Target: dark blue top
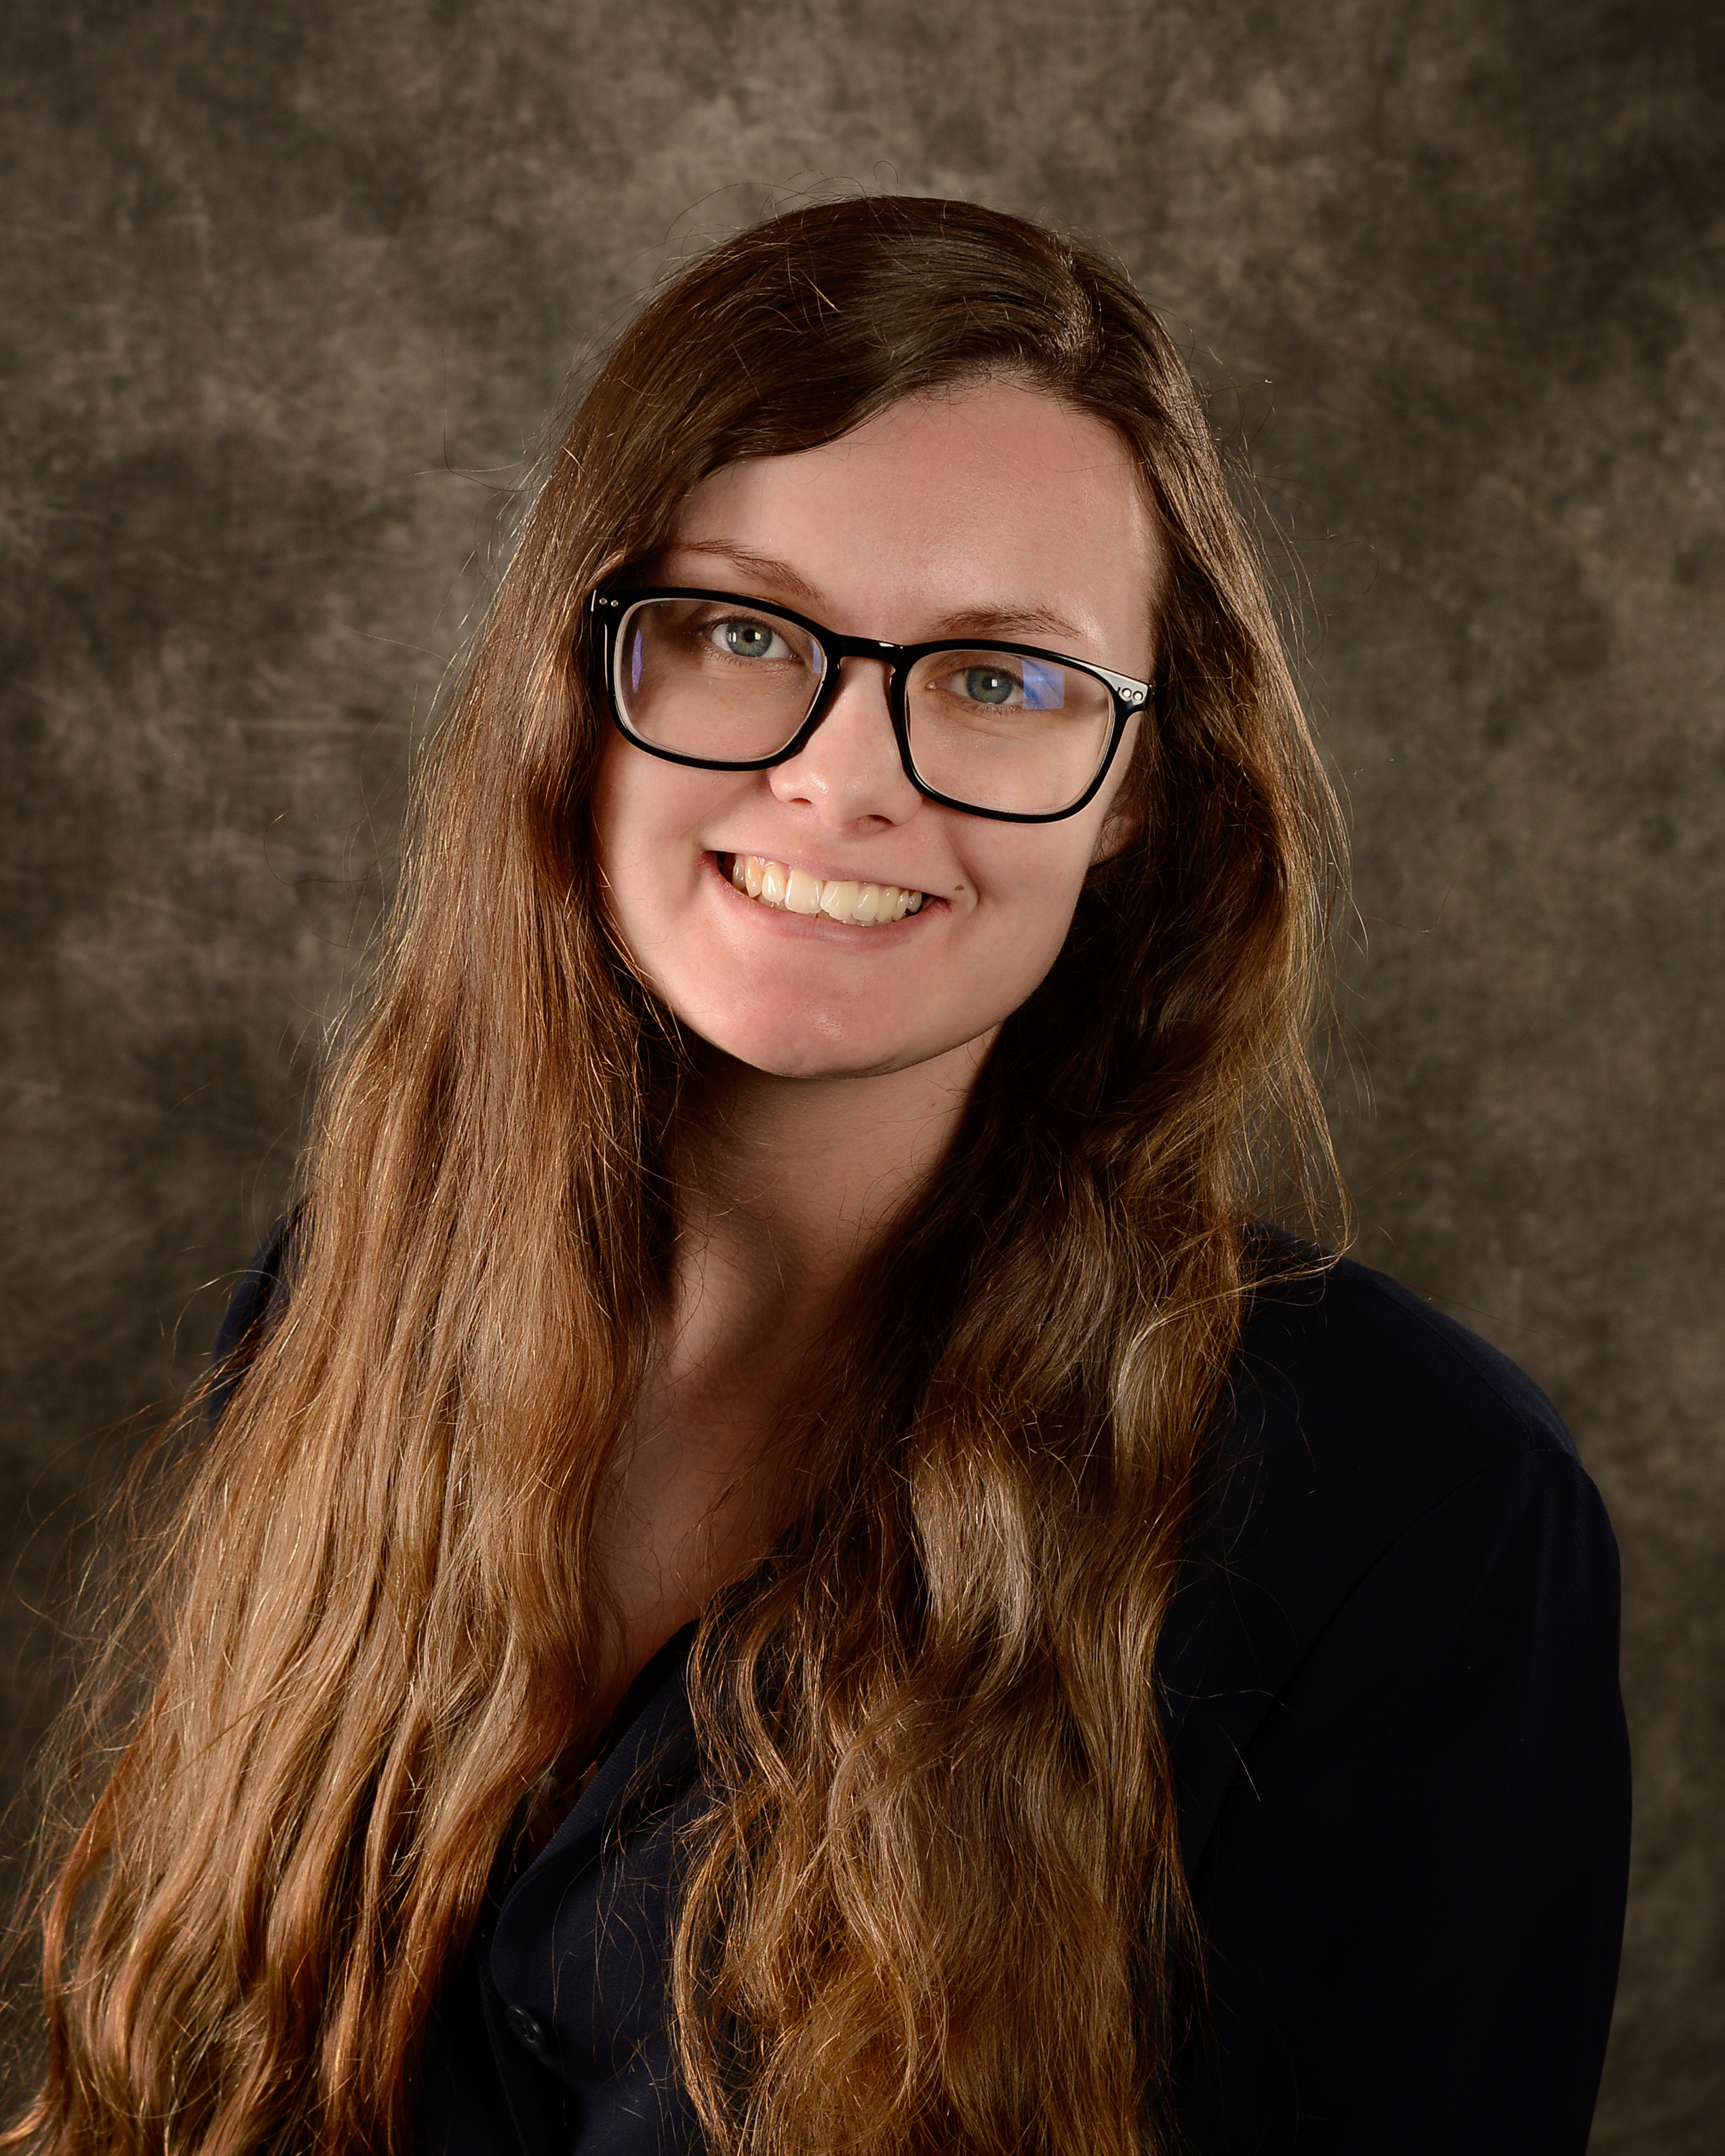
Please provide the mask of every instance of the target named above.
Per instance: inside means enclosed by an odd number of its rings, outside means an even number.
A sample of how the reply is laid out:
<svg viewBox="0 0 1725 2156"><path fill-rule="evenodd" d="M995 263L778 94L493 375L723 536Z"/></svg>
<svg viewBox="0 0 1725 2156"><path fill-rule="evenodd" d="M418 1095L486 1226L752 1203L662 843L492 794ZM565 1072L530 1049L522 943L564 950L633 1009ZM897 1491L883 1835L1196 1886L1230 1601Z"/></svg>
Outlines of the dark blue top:
<svg viewBox="0 0 1725 2156"><path fill-rule="evenodd" d="M1623 1922L1630 1815L1628 1748L1618 1683L1618 1554L1601 1503L1550 1403L1499 1353L1384 1277L1343 1261L1322 1279L1260 1290L1248 1317L1157 1669L1172 1745L1184 1861L1207 1950L1208 2015L1176 2071L1172 2108L1194 2156L1312 2150L1327 2156L1583 2156L1609 2020ZM644 1669L616 1719L611 1751L551 1842L500 1894L429 2030L415 2107L422 2156L638 2156L699 2148L663 2033L675 1844L702 1794L685 1692L685 1632ZM267 1259L223 1328L230 1348L268 1298L275 1265Z"/></svg>

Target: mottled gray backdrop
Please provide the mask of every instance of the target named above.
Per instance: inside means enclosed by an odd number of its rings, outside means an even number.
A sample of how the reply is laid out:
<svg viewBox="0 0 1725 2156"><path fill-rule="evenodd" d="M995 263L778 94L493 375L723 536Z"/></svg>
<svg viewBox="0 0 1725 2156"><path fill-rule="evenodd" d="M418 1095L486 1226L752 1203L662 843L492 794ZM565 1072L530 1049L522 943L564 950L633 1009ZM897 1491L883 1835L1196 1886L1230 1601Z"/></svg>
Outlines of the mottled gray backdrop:
<svg viewBox="0 0 1725 2156"><path fill-rule="evenodd" d="M1639 1773L1637 1847L1624 1980L1594 2149L1712 2156L1725 2112L1725 1661L1718 1065L1725 1037L1720 803L1725 775L1725 10L1701 0L1340 0L1330 6L1050 0L490 0L10 2L0 18L0 311L5 1106L3 1703L15 1774L49 1701L43 1600L116 1423L194 1374L230 1276L277 1207L321 1032L387 873L407 751L484 578L499 506L574 354L613 328L669 257L820 181L971 196L1102 235L1168 315L1257 466L1307 585L1313 706L1352 803L1361 918L1344 1006L1370 1092L1343 1085L1343 1138L1363 1222L1361 1250L1497 1339L1554 1394L1611 1507L1626 1561L1626 1689Z"/></svg>

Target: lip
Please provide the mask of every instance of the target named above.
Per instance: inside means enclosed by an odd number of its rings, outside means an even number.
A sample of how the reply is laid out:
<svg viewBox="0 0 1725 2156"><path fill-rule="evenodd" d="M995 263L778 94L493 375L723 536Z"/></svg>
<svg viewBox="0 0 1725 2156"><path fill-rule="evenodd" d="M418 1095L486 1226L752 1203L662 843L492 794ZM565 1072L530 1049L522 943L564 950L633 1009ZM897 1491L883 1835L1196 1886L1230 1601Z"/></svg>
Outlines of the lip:
<svg viewBox="0 0 1725 2156"><path fill-rule="evenodd" d="M895 922L879 924L840 923L823 914L803 915L763 905L734 888L726 865L737 857L736 851L707 851L703 856L706 874L727 904L745 913L761 931L771 934L834 941L852 948L886 948L896 946L907 932L914 932L933 916L951 911L947 901L926 893L921 910ZM824 882L846 874L829 868L824 874L800 860L783 863L788 869L803 868ZM850 870L847 880L889 882L886 875L865 879ZM778 855L757 855L761 859L780 860Z"/></svg>

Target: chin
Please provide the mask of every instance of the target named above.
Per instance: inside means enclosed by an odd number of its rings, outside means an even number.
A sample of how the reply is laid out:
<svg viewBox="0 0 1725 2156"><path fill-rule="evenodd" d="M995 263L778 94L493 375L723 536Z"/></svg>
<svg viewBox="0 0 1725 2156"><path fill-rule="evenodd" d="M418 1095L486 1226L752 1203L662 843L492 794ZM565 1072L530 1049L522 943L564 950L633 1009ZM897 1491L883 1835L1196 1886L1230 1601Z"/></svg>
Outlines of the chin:
<svg viewBox="0 0 1725 2156"><path fill-rule="evenodd" d="M923 1060L915 1053L850 1045L824 1039L816 1040L780 1038L769 1040L721 1040L712 1042L736 1062L768 1075L795 1080L843 1079L880 1075Z"/></svg>
<svg viewBox="0 0 1725 2156"><path fill-rule="evenodd" d="M943 1041L925 1043L897 1032L889 1037L876 1027L813 1024L806 1009L778 1025L705 1024L691 1013L691 1027L714 1048L739 1065L771 1076L806 1080L835 1079L876 1075L921 1063L955 1045Z"/></svg>

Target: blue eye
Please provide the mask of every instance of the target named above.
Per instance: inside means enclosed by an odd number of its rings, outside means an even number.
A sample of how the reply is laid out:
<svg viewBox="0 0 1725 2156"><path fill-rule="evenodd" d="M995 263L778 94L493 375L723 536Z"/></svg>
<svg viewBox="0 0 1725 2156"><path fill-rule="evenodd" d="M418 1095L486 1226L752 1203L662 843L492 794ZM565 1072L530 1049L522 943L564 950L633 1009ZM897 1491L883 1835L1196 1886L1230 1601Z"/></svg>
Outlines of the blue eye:
<svg viewBox="0 0 1725 2156"><path fill-rule="evenodd" d="M710 633L729 654L745 659L755 659L790 655L781 638L769 624L744 619L716 623Z"/></svg>
<svg viewBox="0 0 1725 2156"><path fill-rule="evenodd" d="M1020 685L1013 675L999 666L978 665L966 669L962 677L964 695L974 702L993 706L1003 706L1010 702Z"/></svg>

